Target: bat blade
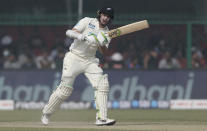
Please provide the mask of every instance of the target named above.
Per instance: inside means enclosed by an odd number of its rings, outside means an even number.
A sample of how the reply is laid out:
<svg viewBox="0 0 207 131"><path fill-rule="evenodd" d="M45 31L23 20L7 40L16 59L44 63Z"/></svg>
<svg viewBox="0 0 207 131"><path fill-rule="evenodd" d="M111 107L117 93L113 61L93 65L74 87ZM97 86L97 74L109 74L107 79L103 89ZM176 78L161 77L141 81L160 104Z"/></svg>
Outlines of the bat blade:
<svg viewBox="0 0 207 131"><path fill-rule="evenodd" d="M150 27L149 26L149 25L147 20L143 20L143 21L136 22L123 26L120 27L109 31L108 33L111 38L113 38L127 34L137 31L142 30Z"/></svg>

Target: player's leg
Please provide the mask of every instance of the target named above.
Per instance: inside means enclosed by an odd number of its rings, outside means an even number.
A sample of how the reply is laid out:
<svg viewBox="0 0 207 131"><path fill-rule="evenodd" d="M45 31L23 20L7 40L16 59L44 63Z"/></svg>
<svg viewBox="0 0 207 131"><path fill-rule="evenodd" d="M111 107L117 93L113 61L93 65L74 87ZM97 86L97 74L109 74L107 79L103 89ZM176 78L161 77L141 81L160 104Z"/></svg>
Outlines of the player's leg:
<svg viewBox="0 0 207 131"><path fill-rule="evenodd" d="M78 59L77 61L72 54L67 53L64 59L63 66L61 82L57 89L54 91L50 97L48 102L43 109L43 114L41 119L43 124L46 125L49 123L49 117L58 109L60 105L64 100L70 96L73 90L73 84L76 77L76 76L80 74L81 67L78 67L81 65L78 63Z"/></svg>
<svg viewBox="0 0 207 131"><path fill-rule="evenodd" d="M101 78L102 74L103 73L98 74L92 73L94 74L89 73L85 73L86 76L89 80L92 85L92 86L94 90L94 99L96 110L96 119L99 119L100 117L100 112L97 100L98 88L97 89L99 79Z"/></svg>
<svg viewBox="0 0 207 131"><path fill-rule="evenodd" d="M59 107L62 102L71 95L73 88L68 86L63 85L63 83L61 83L58 87L52 94L50 97L48 102L43 109L43 114L41 119L43 124L46 125L49 123L49 118Z"/></svg>
<svg viewBox="0 0 207 131"><path fill-rule="evenodd" d="M111 125L115 124L116 121L112 119L108 119L107 114L107 106L108 98L109 88L108 75L105 74L104 76L102 73L103 72L102 69L96 64L91 64L86 71L85 75L89 80L94 88L94 96L96 107L97 112L96 115L96 125Z"/></svg>

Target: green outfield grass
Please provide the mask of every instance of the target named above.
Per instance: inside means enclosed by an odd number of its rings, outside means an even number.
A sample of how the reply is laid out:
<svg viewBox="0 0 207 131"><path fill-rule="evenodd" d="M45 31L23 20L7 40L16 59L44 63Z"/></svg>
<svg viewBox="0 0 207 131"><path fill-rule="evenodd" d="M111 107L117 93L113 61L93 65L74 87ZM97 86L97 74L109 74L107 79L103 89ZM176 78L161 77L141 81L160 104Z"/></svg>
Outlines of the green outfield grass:
<svg viewBox="0 0 207 131"><path fill-rule="evenodd" d="M117 125L108 127L107 126L99 127L92 125L95 120L95 110L60 110L55 113L51 118L51 125L46 127L41 125L40 120L41 114L41 110L26 110L4 111L0 111L0 131L61 131L86 131L105 130L110 131L108 130L119 131L133 130L146 131L154 131L152 130L161 131L165 131L178 130L183 131L187 130L187 126L189 127L188 131L196 129L196 131L203 130L207 130L207 110L164 110L150 109L152 110L146 109L147 110L141 109L134 109L130 110L109 110L109 116L117 120Z"/></svg>

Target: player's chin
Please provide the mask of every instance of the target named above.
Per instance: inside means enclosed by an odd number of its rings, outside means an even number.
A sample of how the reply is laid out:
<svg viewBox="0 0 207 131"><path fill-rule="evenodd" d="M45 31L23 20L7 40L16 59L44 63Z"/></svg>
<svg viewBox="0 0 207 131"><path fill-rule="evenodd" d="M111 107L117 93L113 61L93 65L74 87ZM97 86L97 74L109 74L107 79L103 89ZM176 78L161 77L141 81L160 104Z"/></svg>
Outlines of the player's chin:
<svg viewBox="0 0 207 131"><path fill-rule="evenodd" d="M110 23L108 22L102 22L102 24L101 22L102 26L106 26Z"/></svg>

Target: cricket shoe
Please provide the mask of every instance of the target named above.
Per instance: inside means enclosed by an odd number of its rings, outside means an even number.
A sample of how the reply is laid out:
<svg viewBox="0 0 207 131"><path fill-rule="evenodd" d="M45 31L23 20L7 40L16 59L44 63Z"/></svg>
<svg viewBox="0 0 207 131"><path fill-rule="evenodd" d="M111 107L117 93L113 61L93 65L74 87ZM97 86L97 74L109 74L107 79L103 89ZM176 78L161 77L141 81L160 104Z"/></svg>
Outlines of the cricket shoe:
<svg viewBox="0 0 207 131"><path fill-rule="evenodd" d="M48 125L49 123L49 119L50 115L44 114L43 114L41 118L41 121L43 125Z"/></svg>
<svg viewBox="0 0 207 131"><path fill-rule="evenodd" d="M100 120L102 119L96 119L95 125L100 126L104 126L104 125L108 126L113 125L117 122L116 121L112 119Z"/></svg>

